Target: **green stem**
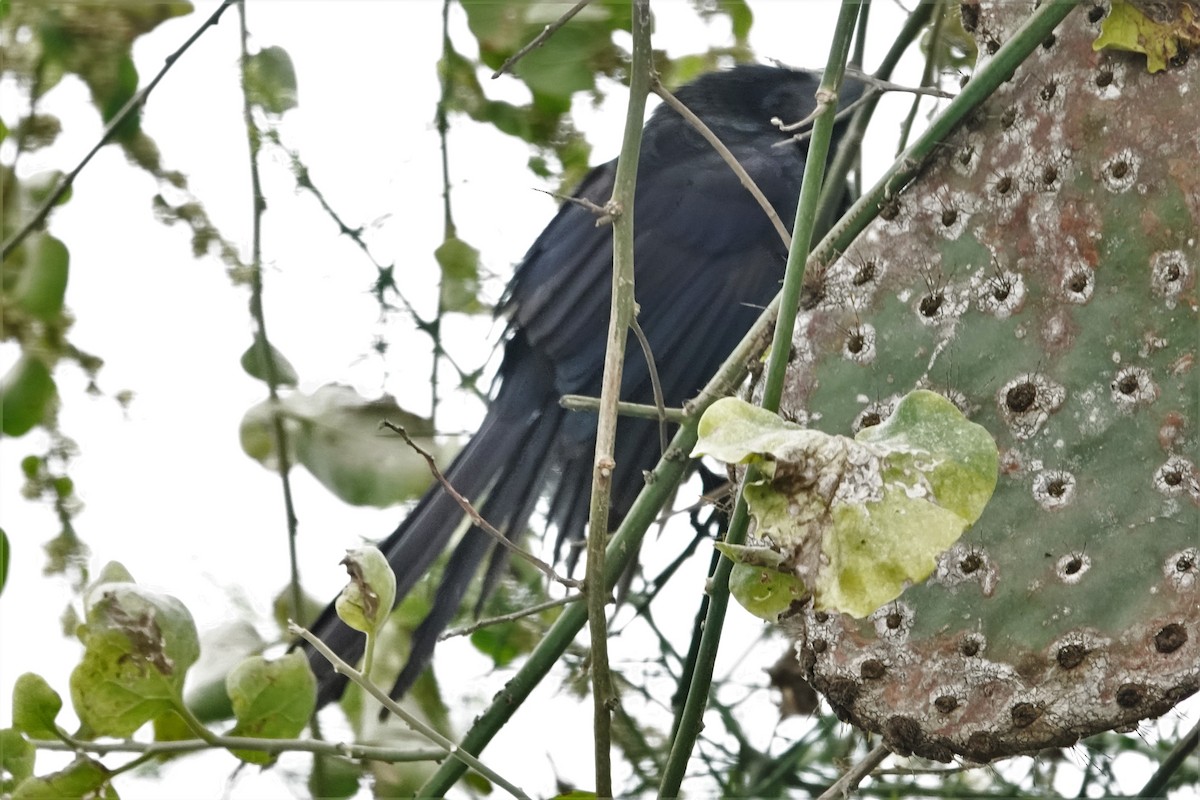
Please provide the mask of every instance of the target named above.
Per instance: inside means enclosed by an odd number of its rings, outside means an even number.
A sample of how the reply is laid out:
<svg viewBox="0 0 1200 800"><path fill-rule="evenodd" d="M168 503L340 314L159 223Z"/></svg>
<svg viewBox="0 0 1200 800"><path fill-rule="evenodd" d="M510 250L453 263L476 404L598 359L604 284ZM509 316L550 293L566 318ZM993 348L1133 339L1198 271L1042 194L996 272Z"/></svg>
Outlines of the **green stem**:
<svg viewBox="0 0 1200 800"><path fill-rule="evenodd" d="M836 199L844 190L843 184L852 166L859 158L863 137L881 96L880 94L867 101L855 112L842 139L837 152L828 169L819 204L823 214L830 210L837 212ZM928 21L937 0L924 0L911 13L872 76L881 80L889 80L899 60L915 40ZM857 182L861 184L861 175L856 175Z"/></svg>
<svg viewBox="0 0 1200 800"><path fill-rule="evenodd" d="M648 0L636 0L632 5L633 45L629 97L622 148L618 159L612 197L608 204L613 220L613 265L610 315L601 390L588 529L585 583L590 634L596 795L603 798L612 797L611 760L611 736L612 710L616 700L608 657L606 605L610 593L605 580L605 554L611 498L617 419L627 337L634 315L634 205L637 171L651 70L650 17Z"/></svg>
<svg viewBox="0 0 1200 800"><path fill-rule="evenodd" d="M365 633L366 641L362 672L363 680L369 680L373 664L374 652L376 641L378 637L375 633Z"/></svg>
<svg viewBox="0 0 1200 800"><path fill-rule="evenodd" d="M844 0L836 25L826 67L818 92L818 99L827 105L814 120L780 301L780 313L776 323L767 369L762 406L773 411L778 410L791 348L797 310L813 233L819 214L818 206L837 108L838 95L860 6L859 0ZM702 728L702 717L707 704L722 629L729 602L728 582L733 562L723 558L719 562L710 582L710 598L694 672L659 788L659 797L677 797L696 740ZM744 541L749 519L746 503L740 492L725 541L739 545ZM745 481L752 481L755 470L749 469Z"/></svg>
<svg viewBox="0 0 1200 800"><path fill-rule="evenodd" d="M114 753L136 753L148 758L182 754L214 749L250 750L271 754L281 754L289 752L304 752L328 756L335 756L387 763L400 763L440 761L446 758L446 751L442 748L412 749L333 742L314 739L274 739L251 737L213 735L210 740L202 739L150 742L127 741L113 742L100 742L74 739L60 740L30 740L30 745L37 750L80 752L92 753L101 756ZM125 771L124 764L118 771Z"/></svg>
<svg viewBox="0 0 1200 800"><path fill-rule="evenodd" d="M191 710L180 696L175 696L172 702L174 710L197 736L211 746L220 746L219 736L207 728L204 724Z"/></svg>
<svg viewBox="0 0 1200 800"><path fill-rule="evenodd" d="M1138 793L1137 797L1157 797L1165 794L1171 778L1197 749L1200 744L1200 722L1179 741L1147 782Z"/></svg>
<svg viewBox="0 0 1200 800"><path fill-rule="evenodd" d="M947 12L947 6L939 1L928 39L927 53L920 84L920 88L927 88L934 84L941 33ZM923 95L915 94L908 114L901 126L901 132L897 149L897 154L903 151L907 144Z"/></svg>
<svg viewBox="0 0 1200 800"><path fill-rule="evenodd" d="M302 638L331 663L337 672L347 676L350 681L358 685L416 732L433 743L443 748L450 757L445 763L459 762L463 769L470 768L516 797L528 800L528 796L521 790L478 759L401 706L382 689L338 656L323 642L307 630L289 622L289 632Z"/></svg>

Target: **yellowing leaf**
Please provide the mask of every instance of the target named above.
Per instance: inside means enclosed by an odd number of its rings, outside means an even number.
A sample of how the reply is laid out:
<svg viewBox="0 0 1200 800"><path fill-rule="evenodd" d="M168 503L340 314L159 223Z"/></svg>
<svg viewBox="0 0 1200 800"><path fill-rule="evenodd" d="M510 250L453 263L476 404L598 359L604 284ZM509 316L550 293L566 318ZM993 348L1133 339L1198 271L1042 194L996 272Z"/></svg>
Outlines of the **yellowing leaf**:
<svg viewBox="0 0 1200 800"><path fill-rule="evenodd" d="M771 620L810 590L815 607L863 617L899 596L910 583L922 581L934 570L936 557L950 547L982 512L995 487L999 467L996 445L985 429L966 420L947 398L921 389L905 396L885 423L862 430L854 440L786 423L771 413L730 397L713 404L700 421L700 439L694 454L710 454L730 463L755 462L762 477L745 485L744 496L757 524L756 535L763 545L721 550L742 568L731 586L735 597L754 614Z"/></svg>
<svg viewBox="0 0 1200 800"><path fill-rule="evenodd" d="M1200 42L1200 22L1192 6L1187 3L1179 3L1174 6L1178 12L1177 18L1160 21L1149 18L1134 4L1120 0L1114 0L1109 15L1103 20L1101 33L1093 43L1093 50L1110 48L1141 53L1147 56L1147 70L1152 73L1164 69L1169 61L1179 53L1181 46L1194 46Z"/></svg>

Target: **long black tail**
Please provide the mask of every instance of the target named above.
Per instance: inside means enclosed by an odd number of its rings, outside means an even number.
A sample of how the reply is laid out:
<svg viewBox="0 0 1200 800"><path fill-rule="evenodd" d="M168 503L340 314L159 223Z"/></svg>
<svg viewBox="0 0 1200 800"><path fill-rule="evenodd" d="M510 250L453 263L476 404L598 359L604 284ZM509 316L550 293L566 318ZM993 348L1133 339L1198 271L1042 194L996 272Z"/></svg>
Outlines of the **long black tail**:
<svg viewBox="0 0 1200 800"><path fill-rule="evenodd" d="M548 467L554 462L553 447L565 413L558 405L551 366L531 353L518 332L507 346L501 372L504 381L479 430L445 472L451 485L474 504L488 522L512 539L524 530L540 495ZM397 575L397 602L410 593L448 545L465 518L461 506L439 485L435 485L380 547ZM406 692L431 660L437 638L457 612L473 577L494 543L489 535L472 525L456 548L444 569L432 610L414 633L409 657L391 693L394 697ZM351 664L361 658L365 647L365 636L341 622L331 602L311 627L311 631ZM318 703L320 707L340 696L347 682L321 655L309 649L309 661L318 679ZM493 573L504 559L495 558Z"/></svg>

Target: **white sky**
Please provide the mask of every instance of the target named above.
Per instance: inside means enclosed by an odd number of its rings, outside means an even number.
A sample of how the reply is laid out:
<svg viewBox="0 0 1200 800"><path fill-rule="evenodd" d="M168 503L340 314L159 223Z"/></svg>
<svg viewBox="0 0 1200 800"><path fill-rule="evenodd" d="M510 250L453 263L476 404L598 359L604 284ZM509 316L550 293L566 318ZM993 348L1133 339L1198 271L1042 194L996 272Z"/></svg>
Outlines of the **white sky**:
<svg viewBox="0 0 1200 800"><path fill-rule="evenodd" d="M83 376L67 366L55 375L63 400L61 427L82 449L70 472L87 507L77 520L78 532L92 549L91 569L119 559L142 584L176 595L190 608L201 630L249 614L271 636L271 602L289 577L279 480L241 453L236 432L243 412L266 394L237 364L252 334L245 289L232 287L216 259L193 260L184 227L167 228L153 220L149 200L158 189L111 147L103 150L77 181L72 200L53 214L51 229L72 251L68 304L78 320L70 336L77 345L106 359L99 382L109 397L85 397ZM300 105L281 124L282 137L307 162L315 182L349 225L371 224L367 236L381 264L395 260L404 293L430 310L435 299L433 250L441 240L441 178L434 118L441 7L438 2L273 2L248 7L254 47L283 46L297 67ZM376 271L306 194L297 193L278 152L267 151L265 240L267 320L272 340L296 366L306 391L333 380L352 384L367 396L388 390L414 411L427 412L428 339L409 332L403 315L382 328L368 290ZM250 192L238 86L236 12L232 10L178 62L150 99L143 125L159 144L166 168L182 170L221 231L249 252ZM43 577L41 545L58 533L52 511L19 498L21 457L42 447L40 434L0 443L0 522L15 547L8 586L0 600L0 698L23 671L36 670L64 695L80 646L59 634L59 615L74 596L63 579ZM525 165L530 152L525 144L459 118L451 139L455 218L462 238L480 249L485 267L504 278L555 209ZM485 760L535 795L553 792L556 773L585 787L591 784L590 725L561 723L570 714L590 714L590 704L555 695L551 679L485 753ZM315 597L332 597L346 580L338 562L346 548L392 531L400 512L347 508L300 469L294 472L304 583ZM274 772L245 771L225 786L235 761L216 753L163 767L161 782L120 780L122 797L287 796L281 775L308 762L286 758ZM820 67L837 5L827 0L796 3L771 0L754 4L756 52L799 66ZM44 109L65 119L59 144L22 160L22 172L71 167L99 135L100 125L80 81L67 79L46 98ZM654 2L659 21L655 44L678 54L729 41L726 25L698 23L685 0ZM441 646L443 660L466 665L466 677L442 682L445 696L465 695L458 723L463 727L501 685L470 646L460 639ZM779 643L742 660L763 626L734 606L717 671L759 685ZM143 82L216 5L203 1L193 15L166 23L139 42L135 54ZM597 111L580 102L577 123L591 137L597 162L616 154L625 99L618 91L609 107ZM485 361L500 330L484 317L451 319L449 343L462 365ZM869 178L891 162L897 121L910 101L893 97L869 151ZM672 589L686 638L708 558L704 553ZM449 398L440 411L442 423L470 431L483 410L473 399ZM890 2L873 8L873 40L887 42L904 17ZM24 109L11 84L2 84L0 114L10 126ZM631 669L640 656L627 637L615 643L613 658ZM776 711L763 702L756 744L766 747ZM665 561L679 542L668 536L648 544L649 557ZM472 53L461 9L452 8L459 50ZM553 756L529 752L528 741L542 742L554 721ZM394 345L385 365L369 351L376 334ZM127 414L110 397L124 388L137 395ZM915 83L921 65L910 59L897 79ZM16 348L0 346L0 371L16 360Z"/></svg>

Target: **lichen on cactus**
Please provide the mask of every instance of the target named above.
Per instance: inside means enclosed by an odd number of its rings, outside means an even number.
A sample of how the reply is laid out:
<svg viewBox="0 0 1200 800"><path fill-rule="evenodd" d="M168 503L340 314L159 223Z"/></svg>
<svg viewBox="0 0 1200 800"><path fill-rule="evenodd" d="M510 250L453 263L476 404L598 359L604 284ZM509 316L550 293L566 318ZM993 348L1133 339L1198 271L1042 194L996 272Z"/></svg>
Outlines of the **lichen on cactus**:
<svg viewBox="0 0 1200 800"><path fill-rule="evenodd" d="M1000 481L980 519L939 560L932 576L863 620L810 607L798 616L798 655L812 682L842 718L879 733L895 753L983 761L1060 746L1162 714L1200 687L1200 392L1195 365L1200 344L1200 302L1197 298L1200 218L1200 58L1150 74L1142 54L1092 49L1108 6L1083 4L1012 76L846 253L808 279L782 413L828 433L852 435L885 419L900 396L919 387L941 392L992 434L1000 450ZM971 25L982 42L1003 40L1030 11L1031 3L972 4Z"/></svg>

